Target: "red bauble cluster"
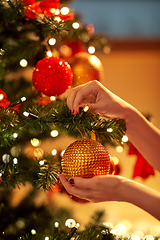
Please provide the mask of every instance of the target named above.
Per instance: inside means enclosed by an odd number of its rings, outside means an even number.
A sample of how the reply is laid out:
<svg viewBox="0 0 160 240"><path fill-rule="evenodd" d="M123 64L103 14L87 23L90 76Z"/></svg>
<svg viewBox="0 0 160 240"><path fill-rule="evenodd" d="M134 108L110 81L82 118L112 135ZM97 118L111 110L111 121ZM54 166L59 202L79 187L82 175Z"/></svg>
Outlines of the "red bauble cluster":
<svg viewBox="0 0 160 240"><path fill-rule="evenodd" d="M73 75L70 65L64 60L60 58L54 57L47 57L49 58L44 58L37 63L34 69L32 78L34 87L40 92L50 97L51 96L58 96L65 92L72 83Z"/></svg>

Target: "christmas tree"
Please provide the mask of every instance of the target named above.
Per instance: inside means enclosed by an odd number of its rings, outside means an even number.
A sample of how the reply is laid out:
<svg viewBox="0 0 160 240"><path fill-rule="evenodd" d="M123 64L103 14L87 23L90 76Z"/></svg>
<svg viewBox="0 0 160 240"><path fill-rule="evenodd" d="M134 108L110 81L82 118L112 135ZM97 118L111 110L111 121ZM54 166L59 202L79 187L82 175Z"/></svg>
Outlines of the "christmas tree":
<svg viewBox="0 0 160 240"><path fill-rule="evenodd" d="M36 1L32 0L5 0L0 2L0 136L0 158L0 187L1 191L0 206L0 239L48 239L70 239L77 229L76 225L69 230L63 229L59 230L55 223L71 217L71 213L64 209L59 209L55 206L50 209L42 205L38 208L33 201L39 189L48 193L59 190L57 183L58 176L61 171L61 158L64 147L60 150L53 149L50 153L42 151L39 144L47 139L67 135L77 139L86 138L95 139L102 144L119 144L125 132L125 122L121 119L105 119L90 109L85 108L74 117L70 112L66 103L68 88L96 79L100 81L102 73L100 60L94 55L95 51L105 51L110 47L107 38L101 34L95 34L93 25L84 25L79 14L74 13L66 6L66 2L55 0ZM78 235L78 239L113 239L114 235L105 227L98 224L103 214L98 213L94 222ZM32 191L15 208L10 205L13 188L20 188L28 182L33 186Z"/></svg>

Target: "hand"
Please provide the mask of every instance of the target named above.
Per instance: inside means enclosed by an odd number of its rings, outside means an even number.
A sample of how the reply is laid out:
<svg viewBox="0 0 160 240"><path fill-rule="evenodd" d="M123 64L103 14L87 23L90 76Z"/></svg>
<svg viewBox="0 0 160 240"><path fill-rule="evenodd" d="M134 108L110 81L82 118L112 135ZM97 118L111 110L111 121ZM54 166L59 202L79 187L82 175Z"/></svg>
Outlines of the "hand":
<svg viewBox="0 0 160 240"><path fill-rule="evenodd" d="M88 179L84 178L76 177L72 178L72 181L74 181L74 184L72 184L66 179L64 174L60 174L59 177L63 186L69 194L77 197L81 199L85 199L95 203L97 202L112 201L120 201L121 199L118 189L122 179L124 179L122 177L118 176L109 175L97 176Z"/></svg>
<svg viewBox="0 0 160 240"><path fill-rule="evenodd" d="M114 175L107 175L97 176L88 179L77 177L72 178L72 184L67 181L64 174L60 174L59 177L63 185L68 193L81 199L85 199L95 203L99 202L110 201L121 201L130 203L135 205L149 213L160 221L160 208L158 207L160 202L160 193L144 185L125 178L120 176ZM74 180L74 185L73 183Z"/></svg>
<svg viewBox="0 0 160 240"><path fill-rule="evenodd" d="M73 114L75 114L79 113L79 109L82 108L87 105L94 110L104 116L112 118L118 118L116 117L123 118L124 116L123 111L125 107L129 106L129 104L124 101L120 98L111 92L106 88L99 82L95 80L82 85L80 85L72 89L71 90L68 96L67 100L67 104Z"/></svg>

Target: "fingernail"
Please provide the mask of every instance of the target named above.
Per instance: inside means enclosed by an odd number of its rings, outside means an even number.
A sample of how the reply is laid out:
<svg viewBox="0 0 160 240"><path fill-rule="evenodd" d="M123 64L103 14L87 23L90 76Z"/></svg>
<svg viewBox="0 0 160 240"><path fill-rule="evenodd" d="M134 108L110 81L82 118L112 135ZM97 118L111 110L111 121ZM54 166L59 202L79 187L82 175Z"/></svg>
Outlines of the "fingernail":
<svg viewBox="0 0 160 240"><path fill-rule="evenodd" d="M69 181L70 184L73 185L74 185L74 179L71 178Z"/></svg>
<svg viewBox="0 0 160 240"><path fill-rule="evenodd" d="M83 107L79 107L79 111L80 113L83 109Z"/></svg>

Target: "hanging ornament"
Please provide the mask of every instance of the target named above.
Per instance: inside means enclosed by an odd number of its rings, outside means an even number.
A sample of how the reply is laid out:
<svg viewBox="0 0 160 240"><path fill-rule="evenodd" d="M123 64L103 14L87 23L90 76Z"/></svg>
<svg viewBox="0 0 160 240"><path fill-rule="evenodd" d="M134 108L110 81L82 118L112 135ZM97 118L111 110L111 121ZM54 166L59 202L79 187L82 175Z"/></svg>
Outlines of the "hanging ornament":
<svg viewBox="0 0 160 240"><path fill-rule="evenodd" d="M110 156L108 152L104 146L100 143L94 140L90 139L81 139L83 140L78 140L70 144L65 151L62 158L61 162L62 170L68 180L72 177L77 176L77 177L90 178L97 175L102 175L111 174L114 169L113 165L113 161L110 161ZM73 201L81 203L86 203L89 201L87 200L78 198L78 197L69 195L61 184L59 185L62 190L63 191L68 194Z"/></svg>
<svg viewBox="0 0 160 240"><path fill-rule="evenodd" d="M73 73L73 78L72 87L83 84L89 81L96 80L101 81L103 73L103 69L101 61L94 55L92 55L86 52L79 52L81 53L76 54L72 61L70 63Z"/></svg>
<svg viewBox="0 0 160 240"><path fill-rule="evenodd" d="M69 179L72 177L76 176L86 178L90 178L97 175L104 175L109 174L111 164L110 160L110 156L108 152L104 146L100 143L94 140L90 139L82 139L74 142L69 145L65 151L62 158L61 163L63 173L65 174L67 179Z"/></svg>
<svg viewBox="0 0 160 240"><path fill-rule="evenodd" d="M58 96L66 91L72 83L73 74L70 65L64 60L60 58L54 57L47 57L49 58L44 58L37 63L34 69L32 78L34 87L40 92L48 96Z"/></svg>
<svg viewBox="0 0 160 240"><path fill-rule="evenodd" d="M72 58L78 53L82 52L86 52L86 48L84 42L81 41L77 39L68 40L64 41L61 47L60 46L60 51L61 57L67 61L68 61Z"/></svg>
<svg viewBox="0 0 160 240"><path fill-rule="evenodd" d="M129 147L129 155L136 155L137 157L136 163L134 168L133 177L134 178L139 176L140 177L143 179L145 179L149 177L151 175L155 175L155 172L153 168L144 158L134 146L135 145L130 144Z"/></svg>

